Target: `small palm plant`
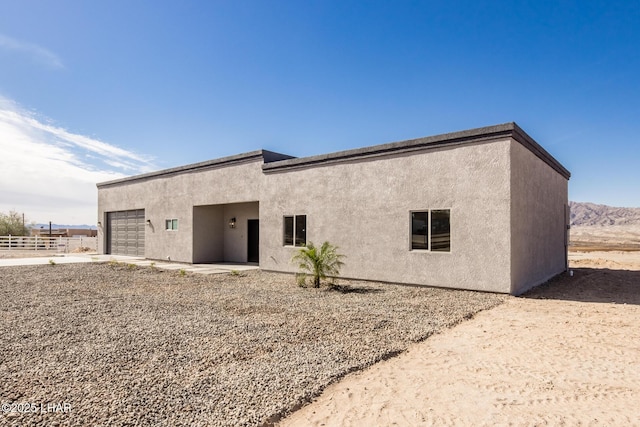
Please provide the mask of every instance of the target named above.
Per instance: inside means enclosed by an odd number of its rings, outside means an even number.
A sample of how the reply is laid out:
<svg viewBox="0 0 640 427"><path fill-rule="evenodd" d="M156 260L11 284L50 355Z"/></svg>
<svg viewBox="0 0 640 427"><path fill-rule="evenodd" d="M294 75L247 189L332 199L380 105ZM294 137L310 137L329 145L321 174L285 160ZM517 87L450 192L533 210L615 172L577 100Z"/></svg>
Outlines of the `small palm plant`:
<svg viewBox="0 0 640 427"><path fill-rule="evenodd" d="M344 264L341 260L345 256L337 253L338 248L325 241L318 249L311 241L304 247L299 250L292 258L292 262L298 263L298 267L304 274L309 273L313 278L313 288L319 288L321 279L325 279L329 276L335 276L339 275L339 269Z"/></svg>

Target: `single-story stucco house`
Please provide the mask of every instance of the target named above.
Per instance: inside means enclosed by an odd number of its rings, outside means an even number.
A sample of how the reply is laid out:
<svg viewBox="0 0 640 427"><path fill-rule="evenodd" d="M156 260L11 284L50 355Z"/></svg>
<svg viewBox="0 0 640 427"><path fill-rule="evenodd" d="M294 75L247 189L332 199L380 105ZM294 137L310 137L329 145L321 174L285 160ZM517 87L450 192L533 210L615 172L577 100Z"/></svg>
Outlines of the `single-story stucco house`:
<svg viewBox="0 0 640 427"><path fill-rule="evenodd" d="M399 283L520 294L567 269L568 187L570 172L513 122L500 125L322 155L300 158L261 150L125 178L98 184L98 245L100 253L143 256L147 258L188 263L249 262L271 271L296 272L296 267L289 261L297 248L311 242L330 241L346 256L342 277Z"/></svg>

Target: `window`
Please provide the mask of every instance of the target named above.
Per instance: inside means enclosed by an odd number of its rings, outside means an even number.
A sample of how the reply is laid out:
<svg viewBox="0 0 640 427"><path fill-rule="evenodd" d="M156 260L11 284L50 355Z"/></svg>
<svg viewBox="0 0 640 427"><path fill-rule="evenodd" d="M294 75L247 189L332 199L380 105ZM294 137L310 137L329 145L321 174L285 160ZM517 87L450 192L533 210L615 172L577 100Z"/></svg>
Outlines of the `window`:
<svg viewBox="0 0 640 427"><path fill-rule="evenodd" d="M450 252L451 245L450 242L450 210L430 210L425 211L417 211L411 212L411 250L430 250L436 252Z"/></svg>
<svg viewBox="0 0 640 427"><path fill-rule="evenodd" d="M441 252L450 252L450 210L431 210L431 250Z"/></svg>
<svg viewBox="0 0 640 427"><path fill-rule="evenodd" d="M178 220L176 219L167 219L166 222L166 230L169 230L174 231L178 230Z"/></svg>
<svg viewBox="0 0 640 427"><path fill-rule="evenodd" d="M428 250L428 212L412 212L412 238L411 249L421 249Z"/></svg>
<svg viewBox="0 0 640 427"><path fill-rule="evenodd" d="M306 246L306 215L297 215L295 218L295 246Z"/></svg>
<svg viewBox="0 0 640 427"><path fill-rule="evenodd" d="M294 216L284 216L284 246L293 246L294 238Z"/></svg>
<svg viewBox="0 0 640 427"><path fill-rule="evenodd" d="M286 246L306 246L306 215L296 215L294 216L284 216L284 225L283 244Z"/></svg>

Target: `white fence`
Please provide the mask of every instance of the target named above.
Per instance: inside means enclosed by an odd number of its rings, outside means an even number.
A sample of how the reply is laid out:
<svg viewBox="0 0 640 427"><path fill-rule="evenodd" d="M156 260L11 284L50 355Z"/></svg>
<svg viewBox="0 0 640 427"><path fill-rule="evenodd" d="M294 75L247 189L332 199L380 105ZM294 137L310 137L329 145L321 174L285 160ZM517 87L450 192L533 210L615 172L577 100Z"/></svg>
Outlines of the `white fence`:
<svg viewBox="0 0 640 427"><path fill-rule="evenodd" d="M58 253L68 253L80 248L89 248L93 251L97 251L97 237L64 237L24 236L10 236L0 236L0 250L41 251L55 251Z"/></svg>

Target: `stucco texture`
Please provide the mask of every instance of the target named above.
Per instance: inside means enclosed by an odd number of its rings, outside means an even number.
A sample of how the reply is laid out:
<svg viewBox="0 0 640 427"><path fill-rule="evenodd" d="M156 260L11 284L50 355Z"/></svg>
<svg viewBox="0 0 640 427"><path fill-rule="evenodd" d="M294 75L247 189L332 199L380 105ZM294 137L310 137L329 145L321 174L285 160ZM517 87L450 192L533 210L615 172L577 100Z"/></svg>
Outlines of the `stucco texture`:
<svg viewBox="0 0 640 427"><path fill-rule="evenodd" d="M565 237L568 224L565 212L568 205L568 181L519 143L511 142L511 260L512 284L510 293L517 295L548 280L566 269L567 243Z"/></svg>
<svg viewBox="0 0 640 427"><path fill-rule="evenodd" d="M510 240L508 231L510 218L509 185L510 139L498 141L396 155L388 155L366 160L354 160L269 174L261 210L262 230L265 234L262 249L268 256L261 258L261 267L265 269L294 272L296 268L289 261L295 250L282 244L282 215L307 214L307 240L318 244L326 240L338 246L346 258L342 273L345 277L499 292L510 292L509 255ZM428 209L451 209L451 252L410 251L410 211Z"/></svg>
<svg viewBox="0 0 640 427"><path fill-rule="evenodd" d="M306 215L306 240L318 244L329 240L345 256L342 277L401 283L518 294L565 270L566 259L566 211L569 173L513 123L440 136L302 159L292 159L276 153L259 151L98 185L99 221L106 225L106 212L145 208L145 218L151 222L145 229L145 257L192 263L229 261L247 262L247 220L259 219L259 264L262 269L294 273L297 267L290 261L297 248L284 245L284 216ZM411 249L411 211L441 210L450 211L450 252ZM164 220L178 218L178 231L165 231ZM99 227L100 252L106 251L105 228ZM227 227L231 217L236 218L236 228Z"/></svg>
<svg viewBox="0 0 640 427"><path fill-rule="evenodd" d="M106 212L134 209L145 209L145 217L151 221L145 232L145 257L152 259L170 259L174 261L190 263L194 262L194 244L196 245L196 262L211 261L229 261L242 262L246 261L246 253L244 258L238 254L242 249L227 250L228 259L220 259L225 249L219 245L226 241L229 246L234 245L215 231L226 233L225 227L229 218L235 216L242 220L258 216L256 204L253 212L246 211L246 206L236 205L240 212L221 206L215 221L208 221L215 210L201 211L194 207L254 202L259 200L264 178L261 168L262 163L259 159L192 173L182 173L165 177L161 176L129 183L125 183L98 189L99 219L106 227ZM165 231L164 220L173 218L178 219L178 231ZM105 228L100 226L98 235L100 251L105 252ZM212 239L210 252L202 249L203 238ZM233 231L239 236L243 233L241 228ZM194 210L196 214L195 223L199 227L194 230ZM194 236L200 236L194 243Z"/></svg>

